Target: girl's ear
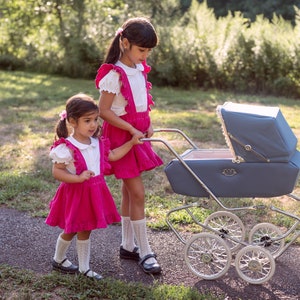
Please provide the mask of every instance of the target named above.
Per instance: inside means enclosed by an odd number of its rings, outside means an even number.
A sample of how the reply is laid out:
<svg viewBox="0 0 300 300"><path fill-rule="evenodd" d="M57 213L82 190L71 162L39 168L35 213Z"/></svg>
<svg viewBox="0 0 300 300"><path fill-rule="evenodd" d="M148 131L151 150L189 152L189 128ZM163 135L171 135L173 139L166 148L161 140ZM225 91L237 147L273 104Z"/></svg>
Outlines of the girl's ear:
<svg viewBox="0 0 300 300"><path fill-rule="evenodd" d="M124 50L128 50L130 48L130 44L127 38L123 38L122 41L122 45Z"/></svg>
<svg viewBox="0 0 300 300"><path fill-rule="evenodd" d="M68 123L69 121L69 123L74 129L76 127L77 123L75 119L73 118L69 118Z"/></svg>

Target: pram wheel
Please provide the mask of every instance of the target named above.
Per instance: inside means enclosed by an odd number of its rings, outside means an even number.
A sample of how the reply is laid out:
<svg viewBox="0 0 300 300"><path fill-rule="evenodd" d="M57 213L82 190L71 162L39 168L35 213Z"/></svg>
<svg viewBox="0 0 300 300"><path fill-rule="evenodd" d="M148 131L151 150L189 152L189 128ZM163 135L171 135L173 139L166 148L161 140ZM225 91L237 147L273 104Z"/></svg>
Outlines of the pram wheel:
<svg viewBox="0 0 300 300"><path fill-rule="evenodd" d="M261 247L257 246L250 245L241 249L237 254L235 260L235 265L238 275L243 279L248 282L252 284L261 284L267 281L274 275L275 269L275 262L273 257L269 251Z"/></svg>
<svg viewBox="0 0 300 300"><path fill-rule="evenodd" d="M284 246L285 242L284 243L284 239L277 239L276 241L276 238L280 237L282 234L279 228L272 224L268 223L259 223L253 227L249 234L249 241L251 244L263 247L269 251L273 256L277 254Z"/></svg>
<svg viewBox="0 0 300 300"><path fill-rule="evenodd" d="M207 280L211 280L216 279L224 275L228 270L230 266L231 262L231 253L229 248L222 238L214 234L204 232L195 235L188 241L185 247L184 255L185 261L192 272L196 275L202 278Z"/></svg>
<svg viewBox="0 0 300 300"><path fill-rule="evenodd" d="M219 232L219 236L225 240L231 251L235 251L242 245L238 242L242 242L245 240L245 227L240 219L234 214L230 212L224 211L218 211L213 213L207 217L203 224ZM239 241L237 242L225 237L227 235Z"/></svg>

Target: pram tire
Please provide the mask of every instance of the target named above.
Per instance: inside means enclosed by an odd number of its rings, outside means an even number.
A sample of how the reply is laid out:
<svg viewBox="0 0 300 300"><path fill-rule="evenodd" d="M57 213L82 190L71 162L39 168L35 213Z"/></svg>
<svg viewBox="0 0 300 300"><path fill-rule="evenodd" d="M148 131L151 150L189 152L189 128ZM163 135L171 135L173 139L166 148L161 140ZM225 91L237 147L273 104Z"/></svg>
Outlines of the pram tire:
<svg viewBox="0 0 300 300"><path fill-rule="evenodd" d="M206 280L213 280L218 278L224 275L228 270L231 264L231 253L229 248L226 243L222 238L217 235L205 232L194 235L186 244L184 251L184 258L187 265L190 270L197 276Z"/></svg>
<svg viewBox="0 0 300 300"><path fill-rule="evenodd" d="M258 224L257 224L250 230L249 235L249 242L250 244L263 247L270 252L273 256L274 258L281 251L284 246L285 242L283 238L281 239L273 240L283 235L281 231L278 227L273 224L269 223L260 223Z"/></svg>
<svg viewBox="0 0 300 300"><path fill-rule="evenodd" d="M250 245L243 248L236 254L235 261L235 267L238 274L242 279L251 284L262 284L266 282L271 279L274 274L275 270L275 261L271 253L267 250L262 247Z"/></svg>
<svg viewBox="0 0 300 300"><path fill-rule="evenodd" d="M246 232L245 227L241 219L234 214L230 212L226 211L218 211L209 215L204 222L204 225L209 227L219 232L219 236L224 239L232 252L236 251L240 248L241 244L245 239ZM240 242L236 242L230 238L226 238L225 234L238 240Z"/></svg>

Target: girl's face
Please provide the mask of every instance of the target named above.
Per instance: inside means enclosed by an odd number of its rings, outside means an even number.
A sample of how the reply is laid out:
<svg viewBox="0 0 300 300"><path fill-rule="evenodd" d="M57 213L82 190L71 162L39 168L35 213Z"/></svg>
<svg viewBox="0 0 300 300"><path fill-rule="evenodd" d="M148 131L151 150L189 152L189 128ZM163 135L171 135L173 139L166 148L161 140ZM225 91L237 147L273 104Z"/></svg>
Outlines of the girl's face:
<svg viewBox="0 0 300 300"><path fill-rule="evenodd" d="M149 55L150 54L152 49L150 48L146 48L135 45L130 44L126 38L124 38L123 41L123 48L124 50L120 59L122 63L130 67L135 67L136 64L139 64L146 60L146 59Z"/></svg>
<svg viewBox="0 0 300 300"><path fill-rule="evenodd" d="M99 124L99 112L97 111L93 111L95 112L88 113L79 118L77 121L73 120L69 121L74 130L73 137L78 141L85 144L90 144L90 137L92 137L98 128Z"/></svg>

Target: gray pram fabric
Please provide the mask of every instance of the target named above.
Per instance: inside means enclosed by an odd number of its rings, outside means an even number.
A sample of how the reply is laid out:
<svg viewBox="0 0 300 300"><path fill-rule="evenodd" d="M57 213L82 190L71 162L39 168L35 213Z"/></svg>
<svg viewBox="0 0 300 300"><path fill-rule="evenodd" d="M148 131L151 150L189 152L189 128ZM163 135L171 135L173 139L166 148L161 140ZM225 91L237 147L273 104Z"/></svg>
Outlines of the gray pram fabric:
<svg viewBox="0 0 300 300"><path fill-rule="evenodd" d="M285 119L278 107L271 107L231 103L227 102L223 105L216 108L221 121L225 138L229 147L233 151L233 155L238 159L241 159L247 162L288 162L296 150L297 143L297 139Z"/></svg>
<svg viewBox="0 0 300 300"><path fill-rule="evenodd" d="M210 193L195 177L199 178L216 197L271 197L285 195L292 192L298 179L300 164L300 153L296 150L297 140L281 112L280 108L229 103L217 107L217 112L221 120L224 133L229 149L213 149L209 150L193 149L187 151L181 155L185 163L191 168L192 172L185 167L178 159L174 159L165 167L165 171L172 188L175 193L197 197L207 197Z"/></svg>

